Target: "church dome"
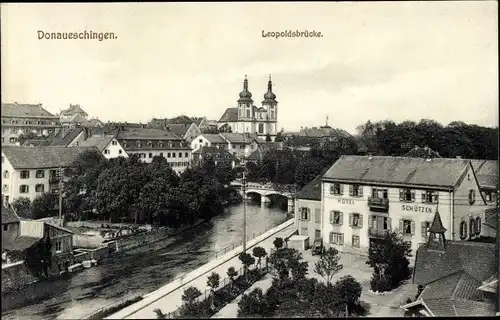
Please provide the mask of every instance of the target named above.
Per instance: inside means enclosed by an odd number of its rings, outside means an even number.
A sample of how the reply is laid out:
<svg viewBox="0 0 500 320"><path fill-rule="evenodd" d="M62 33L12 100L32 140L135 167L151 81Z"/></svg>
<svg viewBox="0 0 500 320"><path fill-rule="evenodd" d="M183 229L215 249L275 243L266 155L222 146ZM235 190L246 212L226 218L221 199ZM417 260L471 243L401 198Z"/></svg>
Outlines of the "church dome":
<svg viewBox="0 0 500 320"><path fill-rule="evenodd" d="M264 99L263 103L270 104L275 104L277 103L276 99L276 95L272 92L272 85L271 74L269 77L268 87L268 91L264 94Z"/></svg>
<svg viewBox="0 0 500 320"><path fill-rule="evenodd" d="M264 99L267 100L274 100L276 99L276 95L271 91L269 91L264 95Z"/></svg>
<svg viewBox="0 0 500 320"><path fill-rule="evenodd" d="M238 102L253 102L252 98L251 100L252 95L248 89L248 82L246 74L245 77L243 85L243 91L241 91L239 95L240 99L239 98Z"/></svg>

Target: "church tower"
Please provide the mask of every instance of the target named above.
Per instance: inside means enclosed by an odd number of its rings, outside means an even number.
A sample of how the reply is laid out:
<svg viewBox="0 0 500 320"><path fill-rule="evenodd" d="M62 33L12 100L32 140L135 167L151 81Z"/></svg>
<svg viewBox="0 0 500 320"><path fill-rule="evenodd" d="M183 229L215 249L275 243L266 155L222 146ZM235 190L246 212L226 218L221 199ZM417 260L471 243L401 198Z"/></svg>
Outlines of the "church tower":
<svg viewBox="0 0 500 320"><path fill-rule="evenodd" d="M239 93L238 108L238 121L243 120L251 120L253 116L252 114L253 109L252 111L253 104L252 95L249 91L248 88L248 84L247 75L245 75L245 78L243 84L243 91Z"/></svg>
<svg viewBox="0 0 500 320"><path fill-rule="evenodd" d="M427 249L430 250L440 251L444 252L446 248L446 241L445 236L446 228L443 226L438 209L437 209L431 226L429 229L429 237L427 245Z"/></svg>
<svg viewBox="0 0 500 320"><path fill-rule="evenodd" d="M266 109L267 113L267 128L266 132L273 136L277 134L277 117L278 109L277 105L276 96L272 90L272 82L271 75L269 75L268 87L267 91L264 95L264 99L262 102L262 106Z"/></svg>

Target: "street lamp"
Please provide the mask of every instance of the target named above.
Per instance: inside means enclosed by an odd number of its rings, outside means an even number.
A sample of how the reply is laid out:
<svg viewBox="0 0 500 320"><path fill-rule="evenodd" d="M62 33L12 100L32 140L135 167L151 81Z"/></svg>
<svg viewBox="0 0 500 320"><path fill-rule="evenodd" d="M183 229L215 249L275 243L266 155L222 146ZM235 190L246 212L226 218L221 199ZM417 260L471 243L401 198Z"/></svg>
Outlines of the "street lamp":
<svg viewBox="0 0 500 320"><path fill-rule="evenodd" d="M241 181L243 193L243 238L244 236L243 243L243 253L247 252L246 251L246 184L247 180L246 178L245 171L244 170L243 175Z"/></svg>

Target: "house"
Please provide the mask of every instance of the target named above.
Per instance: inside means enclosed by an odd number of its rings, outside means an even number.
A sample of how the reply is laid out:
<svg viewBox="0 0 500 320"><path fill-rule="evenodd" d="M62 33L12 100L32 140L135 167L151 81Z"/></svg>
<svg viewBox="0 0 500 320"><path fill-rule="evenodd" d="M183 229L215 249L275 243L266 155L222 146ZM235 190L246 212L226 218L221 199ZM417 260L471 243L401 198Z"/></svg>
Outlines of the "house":
<svg viewBox="0 0 500 320"><path fill-rule="evenodd" d="M259 139L256 135L245 134L233 133L218 133L228 144L227 149L230 153L239 158L242 159L250 155L253 151L257 149L259 142L264 143L264 141Z"/></svg>
<svg viewBox="0 0 500 320"><path fill-rule="evenodd" d="M84 128L80 126L69 127L64 125L63 128L58 131L47 138L48 141L50 141L49 146L59 146L64 147L73 146L77 146L79 142L83 141L86 137Z"/></svg>
<svg viewBox="0 0 500 320"><path fill-rule="evenodd" d="M87 125L90 123L87 118L88 114L84 111L80 105L77 104L73 105L71 103L69 108L61 111L60 116L60 121L63 126L67 126L71 127Z"/></svg>
<svg viewBox="0 0 500 320"><path fill-rule="evenodd" d="M430 158L441 158L441 157L438 152L437 152L426 146L422 148L418 146L415 146L415 147L404 155L404 157L409 157Z"/></svg>
<svg viewBox="0 0 500 320"><path fill-rule="evenodd" d="M204 160L210 158L214 160L215 165L222 162L229 162L233 168L239 164L240 160L227 151L225 148L210 146L207 147L203 146L202 147L193 152L193 164L198 165Z"/></svg>
<svg viewBox="0 0 500 320"><path fill-rule="evenodd" d="M322 234L321 229L322 212L321 211L321 184L322 176L318 175L315 179L298 191L296 195L295 214L296 224L298 229L299 235L309 237L309 241L312 241L317 238L321 238Z"/></svg>
<svg viewBox="0 0 500 320"><path fill-rule="evenodd" d="M488 204L493 204L497 203L498 195L498 188L499 166L498 160L482 160L470 159L479 183L480 190Z"/></svg>
<svg viewBox="0 0 500 320"><path fill-rule="evenodd" d="M6 147L2 148L2 193L4 197L4 203L11 203L16 199L23 196L32 200L46 192L58 193L59 189L60 177L59 173L61 169L72 166L78 155L84 152L96 148L80 147L70 147L51 146L47 147L33 147L29 148L19 147Z"/></svg>
<svg viewBox="0 0 500 320"><path fill-rule="evenodd" d="M144 162L151 162L154 156L160 156L166 158L173 170L179 174L189 167L192 159L192 151L190 146L185 140L174 133L165 130L145 128L136 128L123 126L119 128L115 138L116 140L129 157L134 154L138 155L140 160Z"/></svg>
<svg viewBox="0 0 500 320"><path fill-rule="evenodd" d="M491 238L496 238L497 236L498 231L499 227L497 224L499 212L499 208L497 207L492 207L494 208L486 209L485 212L485 218L482 226L483 228L484 229L480 232L484 237Z"/></svg>
<svg viewBox="0 0 500 320"><path fill-rule="evenodd" d="M259 143L259 144L256 149L252 152L251 152L249 156L245 157L245 162L251 162L256 163L262 161L266 152L273 149L276 150L283 150L284 148L284 143L282 142L262 142L264 143Z"/></svg>
<svg viewBox="0 0 500 320"><path fill-rule="evenodd" d="M52 114L42 107L42 104L20 104L16 102L14 103L2 103L1 111L2 125L2 146L14 146L19 144L17 140L20 135L32 132L39 136L47 136L61 127L58 117Z"/></svg>
<svg viewBox="0 0 500 320"><path fill-rule="evenodd" d="M202 134L197 137L191 141L191 147L194 151L204 146L207 147L207 146L220 147L228 149L228 143L221 135L217 134Z"/></svg>
<svg viewBox="0 0 500 320"><path fill-rule="evenodd" d="M201 132L197 125L194 122L190 124L168 124L165 126L165 130L172 132L179 136L185 140L189 143L195 138L202 134L201 133Z"/></svg>
<svg viewBox="0 0 500 320"><path fill-rule="evenodd" d="M104 123L97 118L91 118L88 122L88 126L91 127L103 127L104 125Z"/></svg>
<svg viewBox="0 0 500 320"><path fill-rule="evenodd" d="M2 241L2 251L6 257L10 257L19 256L29 248L44 239L50 239L52 245L51 248L52 253L51 262L52 264L50 268L51 272L59 273L63 271L67 271L69 266L73 263L73 232L67 229L52 223L47 220L21 220L17 222L18 227L16 235L12 234L12 237Z"/></svg>
<svg viewBox="0 0 500 320"><path fill-rule="evenodd" d="M199 128L202 133L211 132L217 132L218 127L218 123L217 120L209 120L204 117L203 117L199 119L197 123L196 123L198 128Z"/></svg>
<svg viewBox="0 0 500 320"><path fill-rule="evenodd" d="M272 84L271 75L269 78L267 91L264 95L264 99L260 108L255 105L248 87L248 80L246 74L243 83L243 91L240 92L237 107L233 108L227 108L221 117L218 122L218 128L226 127L230 127L232 133L243 133L257 134L259 137L264 138L269 135L273 141L277 135L278 109L278 103L276 100L276 96L272 91Z"/></svg>
<svg viewBox="0 0 500 320"><path fill-rule="evenodd" d="M437 209L442 213L443 222L448 230L447 237L454 240L468 240L481 236L481 226L485 218L485 210L489 208L479 190L478 181L470 161L462 159L418 158L375 156L347 156L343 155L322 177L322 187L323 237L330 246L334 246L341 251L365 254L371 242L376 242L383 237L386 231L395 230L401 233L405 241L411 242L413 251L427 241L430 224Z"/></svg>
<svg viewBox="0 0 500 320"><path fill-rule="evenodd" d="M79 147L96 147L103 155L107 159L115 158L120 157L128 157L127 153L117 140L116 141L115 135L95 135L89 137L85 140L79 143Z"/></svg>
<svg viewBox="0 0 500 320"><path fill-rule="evenodd" d="M443 225L439 212L436 211L429 232L429 237L427 243L420 246L417 251L413 276L413 283L419 286L418 296L416 300L403 306L404 310L411 310L424 316L450 317L465 316L471 317L482 316L494 316L497 309L496 304L498 297L498 292L492 288L498 279L498 263L496 258L499 254L495 244L461 241L448 241L445 234L447 230Z"/></svg>
<svg viewBox="0 0 500 320"><path fill-rule="evenodd" d="M11 240L17 238L19 234L19 230L20 218L10 206L6 204L3 204L1 209L2 217L2 243L10 239Z"/></svg>

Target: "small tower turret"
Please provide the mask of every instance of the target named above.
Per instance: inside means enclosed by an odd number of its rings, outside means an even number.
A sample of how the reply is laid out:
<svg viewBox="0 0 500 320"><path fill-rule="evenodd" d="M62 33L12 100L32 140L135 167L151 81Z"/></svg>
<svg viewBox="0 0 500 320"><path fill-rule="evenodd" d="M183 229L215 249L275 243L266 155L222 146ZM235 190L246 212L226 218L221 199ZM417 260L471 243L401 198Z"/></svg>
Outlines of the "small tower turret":
<svg viewBox="0 0 500 320"><path fill-rule="evenodd" d="M446 242L445 235L446 229L443 225L440 216L438 208L436 208L436 212L432 224L429 229L429 237L427 245L427 249L431 250L442 251L444 252L446 248Z"/></svg>

